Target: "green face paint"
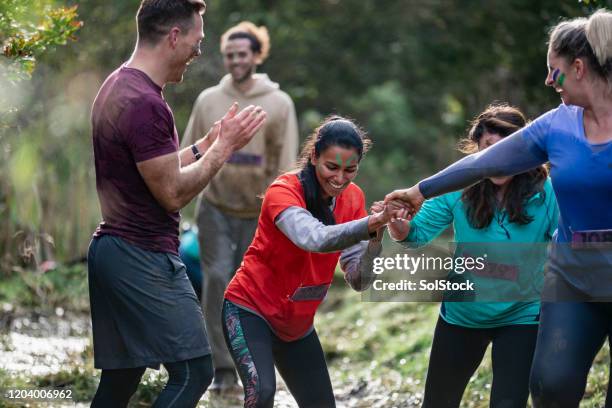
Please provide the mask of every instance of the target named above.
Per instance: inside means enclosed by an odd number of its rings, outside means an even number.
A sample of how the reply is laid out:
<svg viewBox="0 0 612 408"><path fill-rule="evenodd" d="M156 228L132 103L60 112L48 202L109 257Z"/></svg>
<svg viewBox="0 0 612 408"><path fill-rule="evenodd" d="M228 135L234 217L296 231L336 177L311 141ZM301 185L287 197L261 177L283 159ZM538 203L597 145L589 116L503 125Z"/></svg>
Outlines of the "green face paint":
<svg viewBox="0 0 612 408"><path fill-rule="evenodd" d="M336 153L336 162L339 167L342 167L342 161L341 157L339 153Z"/></svg>
<svg viewBox="0 0 612 408"><path fill-rule="evenodd" d="M358 160L358 156L357 154L353 154L347 159L345 163L345 167L349 167L350 165ZM340 167L342 167L343 162L341 157L339 153L336 153L336 164Z"/></svg>
<svg viewBox="0 0 612 408"><path fill-rule="evenodd" d="M559 86L563 86L564 80L565 82L565 78L566 78L564 73L561 73L558 78L557 81L557 82Z"/></svg>
<svg viewBox="0 0 612 408"><path fill-rule="evenodd" d="M357 154L353 154L346 162L346 167L348 167L354 162L356 163L358 159L358 155Z"/></svg>
<svg viewBox="0 0 612 408"><path fill-rule="evenodd" d="M553 81L557 83L560 86L562 86L565 80L565 74L561 72L559 68L558 68L553 71L552 76Z"/></svg>

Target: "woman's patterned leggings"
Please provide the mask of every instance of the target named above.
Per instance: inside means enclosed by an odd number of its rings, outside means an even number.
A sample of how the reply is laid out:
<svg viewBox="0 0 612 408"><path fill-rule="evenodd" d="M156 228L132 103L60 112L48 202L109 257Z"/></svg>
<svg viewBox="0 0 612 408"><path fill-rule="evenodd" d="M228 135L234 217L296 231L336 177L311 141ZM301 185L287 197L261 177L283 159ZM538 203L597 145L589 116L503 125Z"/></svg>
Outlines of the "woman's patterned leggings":
<svg viewBox="0 0 612 408"><path fill-rule="evenodd" d="M223 326L225 339L244 386L245 408L273 407L276 387L275 365L300 408L335 408L335 401L329 375L320 342L314 330L304 338L291 342L284 342L273 333L267 323L260 317L236 306L231 302L225 299L223 309Z"/></svg>

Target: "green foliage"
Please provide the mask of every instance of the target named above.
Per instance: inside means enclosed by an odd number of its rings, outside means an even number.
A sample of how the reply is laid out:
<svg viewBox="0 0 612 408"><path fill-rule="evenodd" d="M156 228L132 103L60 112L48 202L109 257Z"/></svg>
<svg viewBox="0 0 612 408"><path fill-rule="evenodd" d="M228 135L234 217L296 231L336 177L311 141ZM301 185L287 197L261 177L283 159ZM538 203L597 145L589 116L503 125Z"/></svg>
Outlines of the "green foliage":
<svg viewBox="0 0 612 408"><path fill-rule="evenodd" d="M28 386L28 381L24 378L10 373L4 369L0 368L0 392L4 392L4 390L8 388L23 389ZM16 402L12 402L4 398L0 398L0 408L21 408L22 404Z"/></svg>
<svg viewBox="0 0 612 408"><path fill-rule="evenodd" d="M30 79L34 71L37 61L54 48L75 39L75 34L84 23L77 20L77 6L67 7L57 6L53 0L5 0L0 3L0 43L2 50L0 63L0 180L0 272L7 272L14 264L35 265L49 257L53 238L40 229L47 215L44 211L45 198L41 198L39 184L45 177L40 164L45 158L40 151L44 146L31 139L16 138L23 128L24 123L20 115L30 117L33 113L29 105L24 112L20 110L27 101L32 86L23 79Z"/></svg>
<svg viewBox="0 0 612 408"><path fill-rule="evenodd" d="M416 181L417 175L425 173L430 167L432 162L445 163L452 154L452 148L447 149L438 156L430 146L444 144L445 140L428 124L419 122L407 97L408 93L397 80L393 80L369 87L365 93L351 101L348 110L360 123L367 124L367 130L374 143L372 151L361 164L358 183L368 192L368 196L380 198L398 186L396 177L391 177L387 175L396 175L406 183Z"/></svg>
<svg viewBox="0 0 612 408"><path fill-rule="evenodd" d="M57 307L78 311L88 311L89 304L87 294L87 276L86 265L79 264L68 267L61 267L44 273L20 271L9 278L5 278L0 285L0 303L9 303L15 308L21 308L43 310L53 310Z"/></svg>
<svg viewBox="0 0 612 408"><path fill-rule="evenodd" d="M99 379L93 369L93 366L83 367L79 362L66 362L65 369L55 373L42 375L37 375L28 377L18 374L8 372L0 368L0 391L8 388L17 389L30 389L49 388L60 389L64 388L72 390L72 401L79 402L84 402L91 401L95 393ZM17 402L13 404L3 397L0 401L0 407L4 408L21 407L26 406L21 403ZM44 402L33 406L48 406Z"/></svg>
<svg viewBox="0 0 612 408"><path fill-rule="evenodd" d="M595 7L599 5L606 5L602 3L606 3L605 0L577 0L581 3L583 3L587 5L591 5Z"/></svg>
<svg viewBox="0 0 612 408"><path fill-rule="evenodd" d="M165 385L168 379L167 373L163 370L153 371L155 370L147 370L144 375L133 397L129 406L134 408L138 407L149 406L153 403Z"/></svg>
<svg viewBox="0 0 612 408"><path fill-rule="evenodd" d="M0 37L3 43L3 55L12 61L4 67L6 75L13 81L30 78L35 67L36 59L51 47L58 45L64 45L70 39L75 40L74 34L81 28L83 23L77 20L77 6L53 8L49 1L39 0L4 0L0 6Z"/></svg>
<svg viewBox="0 0 612 408"><path fill-rule="evenodd" d="M181 135L197 95L205 88L217 83L224 71L218 48L221 32L245 18L268 27L272 41L271 56L261 68L295 100L303 140L323 117L333 113L354 117L371 135L375 145L361 165L358 180L370 201L381 198L389 191L415 182L459 157L453 146L464 132L469 120L495 99L519 106L531 117L558 105L558 97L542 85L545 74L546 30L560 18L584 15L594 7L575 1L492 0L487 2L447 0L415 3L396 0L354 0L303 2L287 0L228 0L208 2L205 23L204 55L190 66L182 84L165 87L164 95L175 114L177 128ZM71 260L85 255L90 235L100 218L93 167L89 115L92 102L104 78L130 56L136 39L134 18L138 1L80 0L78 19L85 23L78 32L79 42L36 56L38 65L31 78L0 94L0 123L11 123L0 132L0 272L8 272L14 265L35 268L45 259ZM39 22L46 9L35 4L61 9L51 0L7 0L0 7L7 22L7 9L19 21ZM37 23L23 24L21 29L30 33ZM66 19L57 24L77 28ZM610 5L610 1L598 1L598 6ZM68 31L55 30L69 39ZM18 113L7 108L21 106Z"/></svg>
<svg viewBox="0 0 612 408"><path fill-rule="evenodd" d="M99 381L96 377L92 366L87 368L80 366L73 366L73 367L51 374L44 375L33 378L33 386L43 388L53 388L55 389L68 388L72 390L72 399L77 402L88 401L92 400Z"/></svg>

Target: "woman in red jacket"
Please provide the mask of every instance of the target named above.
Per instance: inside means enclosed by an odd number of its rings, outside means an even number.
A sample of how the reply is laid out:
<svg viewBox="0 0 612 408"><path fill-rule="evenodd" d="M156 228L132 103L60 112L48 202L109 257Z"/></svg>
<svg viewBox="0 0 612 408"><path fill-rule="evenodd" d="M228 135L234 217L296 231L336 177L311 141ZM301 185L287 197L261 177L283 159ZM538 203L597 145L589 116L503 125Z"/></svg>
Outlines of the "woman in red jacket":
<svg viewBox="0 0 612 408"><path fill-rule="evenodd" d="M241 265L226 291L223 312L224 334L244 386L245 407L273 407L275 391L275 365L300 407L335 407L334 396L322 349L313 324L314 315L332 281L335 268L339 260L347 281L354 290L364 290L371 282L372 260L380 253L382 232L392 215L401 215L388 206L384 211L367 216L363 191L352 182L357 174L360 161L371 143L353 122L340 117L330 117L309 137L303 148L297 170L281 175L271 184L265 195L256 233Z"/></svg>

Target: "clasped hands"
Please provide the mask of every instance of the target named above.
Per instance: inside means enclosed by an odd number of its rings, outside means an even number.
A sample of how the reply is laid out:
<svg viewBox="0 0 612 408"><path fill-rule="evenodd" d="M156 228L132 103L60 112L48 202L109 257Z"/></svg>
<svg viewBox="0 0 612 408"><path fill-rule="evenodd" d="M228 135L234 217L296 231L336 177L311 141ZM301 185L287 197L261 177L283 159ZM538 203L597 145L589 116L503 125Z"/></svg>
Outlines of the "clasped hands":
<svg viewBox="0 0 612 408"><path fill-rule="evenodd" d="M370 209L371 217L373 220L372 227L375 226L376 234L376 239L380 240L385 229L388 224L395 225L398 227L402 224L406 224L414 217L421 207L425 199L421 193L418 184L407 189L396 190L386 195L384 201L377 201L373 203Z"/></svg>

